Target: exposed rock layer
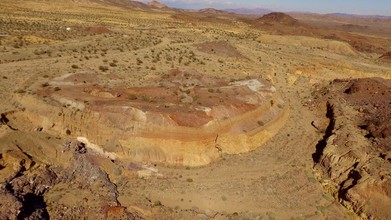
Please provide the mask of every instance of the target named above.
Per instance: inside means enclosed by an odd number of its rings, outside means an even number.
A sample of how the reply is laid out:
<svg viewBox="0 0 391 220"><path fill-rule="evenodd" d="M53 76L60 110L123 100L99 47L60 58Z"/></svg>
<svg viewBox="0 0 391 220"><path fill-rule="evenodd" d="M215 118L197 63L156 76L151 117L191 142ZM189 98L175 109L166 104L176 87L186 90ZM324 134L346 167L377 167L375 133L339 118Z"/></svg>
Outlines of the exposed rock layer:
<svg viewBox="0 0 391 220"><path fill-rule="evenodd" d="M0 142L3 146L0 151L0 219L73 219L77 218L116 219L141 219L139 216L126 210L117 200L118 195L117 186L110 180L108 172L104 170L104 163L109 164L109 160L84 147L84 144L77 141L68 142L63 146L59 145L61 141L40 132L30 134L19 131L12 131L0 138ZM18 139L21 135L25 137L24 141Z"/></svg>
<svg viewBox="0 0 391 220"><path fill-rule="evenodd" d="M207 164L219 158L222 153L234 154L251 151L259 146L273 136L284 123L288 115L287 109L273 86L267 81L254 79L227 83L220 79L210 78L193 71L181 71L175 70L163 77L159 87L141 87L127 88L120 84L120 80L115 75L69 74L53 80L50 87L38 90L38 96L17 96L18 101L26 106L35 106L15 114L24 123L15 122L15 126L29 123L54 135L67 135L79 137L102 148L102 152L112 158L132 159L138 161L156 162L179 165L198 166ZM108 80L116 86L112 88L104 88L99 84Z"/></svg>
<svg viewBox="0 0 391 220"><path fill-rule="evenodd" d="M319 172L319 176L327 190L334 194L342 204L354 211L364 219L387 219L391 213L389 209L391 205L391 145L391 140L388 131L390 126L391 92L391 81L377 78L369 79L345 80L335 80L328 89L327 98L327 115L329 122L324 138L318 143L316 151L313 156L315 167Z"/></svg>

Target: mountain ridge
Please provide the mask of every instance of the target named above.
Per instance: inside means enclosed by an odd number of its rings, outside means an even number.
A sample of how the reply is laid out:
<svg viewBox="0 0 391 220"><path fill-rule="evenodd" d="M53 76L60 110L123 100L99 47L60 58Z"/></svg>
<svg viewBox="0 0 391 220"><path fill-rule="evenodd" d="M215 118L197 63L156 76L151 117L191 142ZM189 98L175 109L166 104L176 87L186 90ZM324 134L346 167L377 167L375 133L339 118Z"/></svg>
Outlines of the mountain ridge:
<svg viewBox="0 0 391 220"><path fill-rule="evenodd" d="M272 12L274 11L264 8L257 8L253 9L245 8L232 8L230 9L225 9L224 11L238 14L253 15L260 15L267 14Z"/></svg>

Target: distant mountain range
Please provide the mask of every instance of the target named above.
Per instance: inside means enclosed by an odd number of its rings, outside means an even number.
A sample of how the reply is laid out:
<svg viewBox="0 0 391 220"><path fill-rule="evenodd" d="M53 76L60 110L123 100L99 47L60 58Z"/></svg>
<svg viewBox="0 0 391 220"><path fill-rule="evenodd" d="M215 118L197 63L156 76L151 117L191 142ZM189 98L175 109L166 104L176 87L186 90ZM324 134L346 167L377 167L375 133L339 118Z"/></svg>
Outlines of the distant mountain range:
<svg viewBox="0 0 391 220"><path fill-rule="evenodd" d="M223 10L225 11L238 14L247 14L262 15L267 14L272 12L274 12L268 9L260 8L251 9L245 8L239 8L237 9L227 9Z"/></svg>
<svg viewBox="0 0 391 220"><path fill-rule="evenodd" d="M206 14L223 14L227 13L226 11L214 9L215 8L207 8L203 9L197 10L198 12Z"/></svg>
<svg viewBox="0 0 391 220"><path fill-rule="evenodd" d="M247 8L235 8L220 10L212 8L208 8L196 10L186 9L182 9L170 7L155 0L147 1L149 2L134 0L66 0L72 2L92 2L109 5L120 7L129 8L135 9L136 8L144 10L159 10L182 11L180 10L198 12L205 14L215 15L228 13L232 13L246 15L263 15L271 13L277 11L264 8L253 8L255 9ZM294 11L289 12L285 12L288 14L315 14L319 15L324 16L347 18L361 18L384 19L391 19L391 16L373 15L361 15L345 13L337 13L321 14L317 13Z"/></svg>
<svg viewBox="0 0 391 220"><path fill-rule="evenodd" d="M148 2L147 5L148 5L155 8L160 8L160 9L164 8L168 8L168 6L166 6L166 5L154 0L155 1Z"/></svg>
<svg viewBox="0 0 391 220"><path fill-rule="evenodd" d="M277 10L272 10L264 8L257 8L253 9L245 8L238 8L236 9L225 9L224 11L238 14L253 15L263 15L268 14L272 12L274 12ZM332 16L348 18L366 18L385 19L391 19L391 16L373 15L363 15L344 13L331 13L327 14L323 14L327 16ZM316 14L323 15L319 13L304 12L296 11L294 12L287 12L285 13L292 14L290 13L297 14L295 13L306 14Z"/></svg>
<svg viewBox="0 0 391 220"><path fill-rule="evenodd" d="M342 17L349 18L368 18L385 19L391 19L391 16L374 15L360 15L344 13L329 13L331 14L326 14L326 15Z"/></svg>

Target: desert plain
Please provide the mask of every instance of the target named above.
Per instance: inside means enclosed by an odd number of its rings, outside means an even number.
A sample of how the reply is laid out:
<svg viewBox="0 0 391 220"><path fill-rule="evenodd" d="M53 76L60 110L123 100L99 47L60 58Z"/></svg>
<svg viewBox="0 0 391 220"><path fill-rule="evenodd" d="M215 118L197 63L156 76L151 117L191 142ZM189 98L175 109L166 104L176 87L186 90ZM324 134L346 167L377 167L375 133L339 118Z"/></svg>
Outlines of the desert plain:
<svg viewBox="0 0 391 220"><path fill-rule="evenodd" d="M307 14L303 13L272 13L264 15L241 15L213 9L185 10L170 8L157 2L145 3L121 0L68 0L64 1L18 0L1 0L0 8L0 219L389 219L391 214L391 18Z"/></svg>

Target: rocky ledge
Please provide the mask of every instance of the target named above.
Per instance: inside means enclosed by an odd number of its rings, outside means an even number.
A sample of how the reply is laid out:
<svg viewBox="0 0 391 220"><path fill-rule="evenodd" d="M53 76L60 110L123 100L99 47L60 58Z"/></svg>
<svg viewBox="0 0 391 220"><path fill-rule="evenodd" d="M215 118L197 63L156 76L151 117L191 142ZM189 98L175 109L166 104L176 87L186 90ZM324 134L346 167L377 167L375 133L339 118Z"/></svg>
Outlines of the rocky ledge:
<svg viewBox="0 0 391 220"><path fill-rule="evenodd" d="M114 160L118 158L174 165L201 166L216 160L223 154L233 154L247 152L259 147L277 132L288 116L288 111L274 86L268 81L261 79L249 79L228 82L222 79L209 77L193 70L173 70L159 78L155 86L127 87L119 77L113 74L102 74L83 72L67 74L35 87L35 94L22 94L15 97L22 106L27 106L23 111L10 113L14 119L7 124L16 128L28 125L33 129L40 130L53 135L62 136L69 136L83 142L90 148Z"/></svg>
<svg viewBox="0 0 391 220"><path fill-rule="evenodd" d="M315 168L318 172L320 181L328 191L334 195L343 205L357 214L364 219L388 219L391 214L391 131L391 80L376 78L341 80L335 80L323 91L327 91L318 104L328 107L319 115L326 115L328 119L328 126L319 129L325 131L324 137L318 143L313 157L315 164Z"/></svg>

